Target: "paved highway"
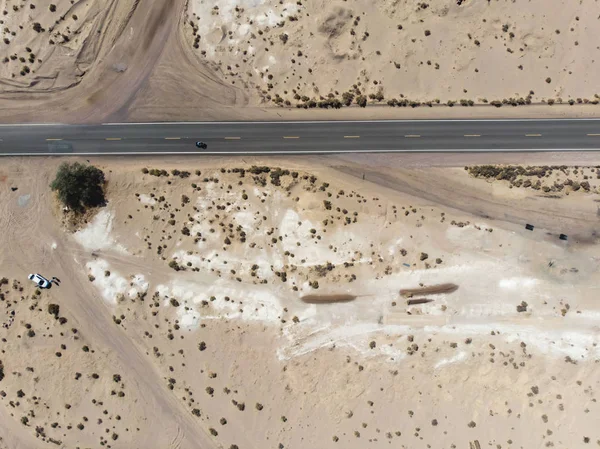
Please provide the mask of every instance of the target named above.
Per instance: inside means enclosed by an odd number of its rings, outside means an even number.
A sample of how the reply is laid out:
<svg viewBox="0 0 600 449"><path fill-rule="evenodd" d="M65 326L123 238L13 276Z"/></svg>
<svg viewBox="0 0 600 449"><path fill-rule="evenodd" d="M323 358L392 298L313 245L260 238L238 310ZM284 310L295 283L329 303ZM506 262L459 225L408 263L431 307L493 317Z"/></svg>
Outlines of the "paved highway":
<svg viewBox="0 0 600 449"><path fill-rule="evenodd" d="M172 154L198 153L209 154L319 154L349 152L407 152L564 151L568 150L589 151L600 150L600 119L553 119L549 120L423 120L375 121L260 122L146 123L83 125L0 125L0 155L35 155ZM198 139L208 144L207 150L199 150L194 146Z"/></svg>

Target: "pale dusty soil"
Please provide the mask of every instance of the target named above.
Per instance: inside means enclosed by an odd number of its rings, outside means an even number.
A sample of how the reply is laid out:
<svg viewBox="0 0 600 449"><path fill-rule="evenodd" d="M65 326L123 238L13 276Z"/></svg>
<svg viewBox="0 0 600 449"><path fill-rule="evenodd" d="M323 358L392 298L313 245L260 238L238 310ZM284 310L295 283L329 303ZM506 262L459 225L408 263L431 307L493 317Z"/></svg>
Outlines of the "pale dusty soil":
<svg viewBox="0 0 600 449"><path fill-rule="evenodd" d="M127 0L118 2L114 0L110 2L57 0L53 3L48 2L1 0L0 7L3 33L2 33L0 73L0 93L45 93L63 91L78 84L85 75L112 46L124 30L111 25L112 21L122 25L124 18L133 8L135 2Z"/></svg>
<svg viewBox="0 0 600 449"><path fill-rule="evenodd" d="M0 382L0 448L48 447L43 438L60 440L63 447L96 447L103 437L111 447L185 448L344 447L477 447L585 447L599 444L597 391L599 387L597 281L599 273L597 193L579 191L548 199L529 189L511 189L500 181L488 182L468 176L458 155L438 161L410 155L403 159L333 157L235 160L211 159L150 160L100 159L91 161L106 171L109 203L73 235L62 228L60 213L47 187L59 159L41 164L22 159L4 159L0 169L2 248L0 273L10 281L0 287L3 297L0 358L5 376ZM434 302L408 307L399 290L445 283L459 285L455 292L428 296ZM590 154L570 154L559 162L533 154L525 163L595 166ZM61 284L38 294L25 276L32 271L59 277ZM250 174L251 165L287 168L279 187L271 183L271 174ZM306 303L303 295L353 295L355 300L336 303ZM142 175L141 168L189 170L189 177ZM46 311L49 303L59 304L63 325ZM559 228L568 230L569 242L558 241ZM536 231L525 231L524 220L532 218ZM489 155L482 163L498 163L503 156ZM525 301L526 312L516 311Z"/></svg>
<svg viewBox="0 0 600 449"><path fill-rule="evenodd" d="M431 4L423 10L415 3L350 1L281 3L270 0L215 1L193 0L130 0L109 2L56 0L56 11L51 13L48 3L1 1L0 8L7 13L0 16L0 121L11 122L95 123L104 121L342 119L463 117L572 117L597 116L600 106L590 104L534 105L551 98L595 101L598 74L597 43L593 34L599 13L597 2L556 2L550 6L540 0L522 3L465 1L460 7L453 1ZM295 94L319 101L330 94L340 99L350 90L366 95L381 93L385 100L369 100L369 107L304 111L296 108ZM473 100L477 107L443 106L395 109L384 105L391 98L424 101ZM494 108L482 102L529 96L532 106ZM290 102L290 107L275 107L275 94ZM198 48L194 48L195 37L199 35ZM279 36L288 35L285 45ZM32 27L39 22L40 33Z"/></svg>
<svg viewBox="0 0 600 449"><path fill-rule="evenodd" d="M555 2L550 6L542 0L517 3L506 1L465 1L459 6L456 1L427 2L401 2L390 0L371 2L362 0L301 2L284 2L273 0L191 0L186 23L188 33L206 60L230 83L257 94L266 101L278 96L295 104L303 95L318 101L331 94L341 100L342 93L351 91L358 95L382 94L385 100L402 97L423 102L471 99L478 103L512 97L530 97L535 104L549 98L593 99L598 87L594 80L600 73L600 52L594 32L599 20L597 1L587 1L576 3L566 0Z"/></svg>

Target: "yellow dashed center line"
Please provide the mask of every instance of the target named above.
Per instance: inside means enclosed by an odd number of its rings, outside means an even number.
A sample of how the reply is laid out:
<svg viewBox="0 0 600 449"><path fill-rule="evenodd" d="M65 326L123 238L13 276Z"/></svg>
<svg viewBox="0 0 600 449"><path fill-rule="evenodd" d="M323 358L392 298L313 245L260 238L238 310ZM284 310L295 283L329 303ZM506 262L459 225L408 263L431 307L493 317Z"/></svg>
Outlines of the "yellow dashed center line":
<svg viewBox="0 0 600 449"><path fill-rule="evenodd" d="M589 136L600 136L600 134L596 134L598 133L594 134L586 134Z"/></svg>
<svg viewBox="0 0 600 449"><path fill-rule="evenodd" d="M403 137L408 138L419 138L422 136L418 135L406 135Z"/></svg>
<svg viewBox="0 0 600 449"><path fill-rule="evenodd" d="M228 140L241 140L241 137L226 137L223 139Z"/></svg>
<svg viewBox="0 0 600 449"><path fill-rule="evenodd" d="M55 138L50 138L46 139L46 141L60 141L63 139Z"/></svg>
<svg viewBox="0 0 600 449"><path fill-rule="evenodd" d="M347 139L354 138L360 138L360 136L344 136L344 138L349 138Z"/></svg>
<svg viewBox="0 0 600 449"><path fill-rule="evenodd" d="M482 135L474 134L468 134L464 135L464 137L479 137Z"/></svg>
<svg viewBox="0 0 600 449"><path fill-rule="evenodd" d="M119 141L123 139L121 138L107 138L104 140L111 141Z"/></svg>
<svg viewBox="0 0 600 449"><path fill-rule="evenodd" d="M540 137L543 135L541 134L527 134L524 136L529 137Z"/></svg>
<svg viewBox="0 0 600 449"><path fill-rule="evenodd" d="M182 138L178 137L166 137L165 140L179 140Z"/></svg>
<svg viewBox="0 0 600 449"><path fill-rule="evenodd" d="M299 139L299 136L285 136L282 138L287 139Z"/></svg>

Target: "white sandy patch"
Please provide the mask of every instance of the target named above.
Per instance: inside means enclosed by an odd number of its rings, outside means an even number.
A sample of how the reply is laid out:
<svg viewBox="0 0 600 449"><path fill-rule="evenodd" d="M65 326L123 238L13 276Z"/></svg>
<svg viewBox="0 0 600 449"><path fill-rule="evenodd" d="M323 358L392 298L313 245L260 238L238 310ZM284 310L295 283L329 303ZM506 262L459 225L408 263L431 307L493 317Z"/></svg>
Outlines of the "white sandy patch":
<svg viewBox="0 0 600 449"><path fill-rule="evenodd" d="M74 236L75 240L87 250L94 251L109 249L115 249L120 252L127 253L127 250L121 245L117 243L111 233L113 226L113 213L106 209L102 209L85 228L75 233Z"/></svg>
<svg viewBox="0 0 600 449"><path fill-rule="evenodd" d="M257 221L255 215L248 211L241 211L234 214L233 217L236 223L240 225L246 233L253 231Z"/></svg>
<svg viewBox="0 0 600 449"><path fill-rule="evenodd" d="M197 311L190 307L180 306L177 311L177 314L180 326L192 330L198 328L199 325L200 315Z"/></svg>
<svg viewBox="0 0 600 449"><path fill-rule="evenodd" d="M513 290L520 288L530 288L538 284L539 280L532 278L514 277L507 279L501 279L498 284L499 288Z"/></svg>
<svg viewBox="0 0 600 449"><path fill-rule="evenodd" d="M118 301L119 297L126 295L130 298L135 298L138 293L143 293L147 291L149 285L144 276L140 274L135 275L129 281L119 273L111 270L108 261L101 259L89 261L86 265L89 274L96 279L92 282L99 290L103 298L111 304L116 305ZM110 272L109 277L104 274L108 271Z"/></svg>
<svg viewBox="0 0 600 449"><path fill-rule="evenodd" d="M412 329L407 326L390 325L384 326L374 323L358 323L352 324L342 327L331 327L330 323L309 329L317 323L308 320L303 326L299 325L291 325L283 329L283 335L287 338L290 343L278 349L277 353L280 360L288 360L317 350L326 347L330 347L334 345L337 347L351 347L363 353L377 354L381 351L372 351L368 345L367 336L383 331L387 333L400 335L408 332Z"/></svg>
<svg viewBox="0 0 600 449"><path fill-rule="evenodd" d="M461 308L460 315L467 317L478 317L501 316L515 315L518 313L514 304L510 303L495 303L491 304L487 303L485 304L468 304Z"/></svg>
<svg viewBox="0 0 600 449"><path fill-rule="evenodd" d="M437 362L434 366L435 370L441 367L463 361L467 358L467 353L464 351L459 352L459 353L452 357L447 359L443 359Z"/></svg>
<svg viewBox="0 0 600 449"><path fill-rule="evenodd" d="M186 322L194 323L199 319L239 318L243 320L258 321L271 324L279 322L282 308L280 299L267 289L259 286L244 286L236 287L222 281L206 284L173 280L169 285L159 285L156 290L162 298L176 298L182 305L186 305L192 309ZM198 315L195 311L203 301L208 302L208 307L201 308Z"/></svg>
<svg viewBox="0 0 600 449"><path fill-rule="evenodd" d="M156 203L156 199L148 195L144 194L140 194L139 196L139 200L142 204L151 205L155 205Z"/></svg>
<svg viewBox="0 0 600 449"><path fill-rule="evenodd" d="M128 290L128 294L130 298L136 297L138 293L145 292L148 290L149 284L145 279L143 275L137 273L131 280L130 284L132 284L130 289Z"/></svg>
<svg viewBox="0 0 600 449"><path fill-rule="evenodd" d="M576 358L600 355L600 337L597 333L593 334L584 330L578 331L542 330L538 327L504 323L492 323L488 324L470 324L438 327L426 326L421 331L427 333L478 336L489 336L492 331L500 332L500 337L508 342L522 341L541 352L548 355L570 356Z"/></svg>

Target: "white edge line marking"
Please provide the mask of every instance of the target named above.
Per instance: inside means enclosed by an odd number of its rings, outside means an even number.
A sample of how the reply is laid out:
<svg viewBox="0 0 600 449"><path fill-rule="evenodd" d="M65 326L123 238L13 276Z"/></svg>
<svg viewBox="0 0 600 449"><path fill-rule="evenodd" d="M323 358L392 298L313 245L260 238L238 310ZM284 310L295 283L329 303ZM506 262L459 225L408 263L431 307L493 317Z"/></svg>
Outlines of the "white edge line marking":
<svg viewBox="0 0 600 449"><path fill-rule="evenodd" d="M477 134L465 134L464 137L481 137L481 135Z"/></svg>
<svg viewBox="0 0 600 449"><path fill-rule="evenodd" d="M69 126L68 124L56 123L34 123L30 124L24 123L19 123L17 124L0 124L0 127L18 127L39 126Z"/></svg>
<svg viewBox="0 0 600 449"><path fill-rule="evenodd" d="M32 153L0 153L0 157L23 156L52 157L50 156L148 156L155 155L159 156L170 155L191 155L200 156L205 155L218 156L239 155L246 156L254 154L265 155L298 154L341 154L364 153L435 153L443 152L450 153L485 153L508 152L518 153L543 152L580 152L600 151L600 148L548 148L544 149L466 149L462 150L452 149L421 149L417 150L411 149L379 150L356 150L348 151L322 150L278 151L274 152L264 151L258 151L252 152L244 151L222 152L208 152L204 151L200 152L193 151L163 152L111 152L67 153L52 153L48 152Z"/></svg>
<svg viewBox="0 0 600 449"><path fill-rule="evenodd" d="M241 137L226 137L223 139L228 140L241 140Z"/></svg>
<svg viewBox="0 0 600 449"><path fill-rule="evenodd" d="M360 138L360 136L353 136L347 135L349 136L344 136L344 138L349 138L347 139L356 138Z"/></svg>
<svg viewBox="0 0 600 449"><path fill-rule="evenodd" d="M278 124L282 125L289 124L311 124L360 123L406 123L449 122L533 122L537 121L542 122L586 121L600 121L600 118L564 118L560 119L548 118L525 118L521 119L414 119L366 120L327 120L317 121L313 120L299 121L221 121L189 122L143 122L121 123L102 123L102 126L128 126L151 125L223 125ZM20 124L22 125L0 125L1 126L39 126L37 125ZM84 126L96 126L94 125L82 125ZM65 127L71 125L61 125Z"/></svg>
<svg viewBox="0 0 600 449"><path fill-rule="evenodd" d="M587 134L587 136L600 136L600 134L596 133L590 133L592 134Z"/></svg>
<svg viewBox="0 0 600 449"><path fill-rule="evenodd" d="M0 124L0 127L34 127L63 126L67 127L74 126L128 126L151 125L218 125L222 124L227 125L254 124L292 124L345 123L400 123L404 122L408 123L445 122L548 122L581 121L600 121L600 118L540 118L504 119L500 118L496 119L464 119L458 118L456 119L405 119L375 120L326 120L318 121L310 120L288 121L232 121L178 122L140 122L120 123L110 122L106 123L84 124L48 123L30 123Z"/></svg>
<svg viewBox="0 0 600 449"><path fill-rule="evenodd" d="M165 137L165 140L179 140L182 138L180 137Z"/></svg>
<svg viewBox="0 0 600 449"><path fill-rule="evenodd" d="M422 136L420 135L404 135L405 138L419 138Z"/></svg>
<svg viewBox="0 0 600 449"><path fill-rule="evenodd" d="M542 137L542 134L525 134L526 137Z"/></svg>

